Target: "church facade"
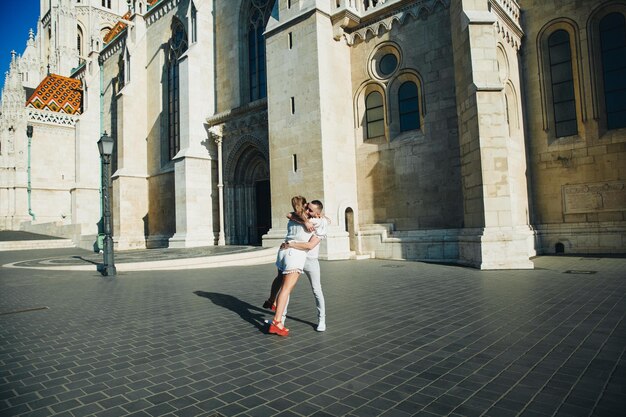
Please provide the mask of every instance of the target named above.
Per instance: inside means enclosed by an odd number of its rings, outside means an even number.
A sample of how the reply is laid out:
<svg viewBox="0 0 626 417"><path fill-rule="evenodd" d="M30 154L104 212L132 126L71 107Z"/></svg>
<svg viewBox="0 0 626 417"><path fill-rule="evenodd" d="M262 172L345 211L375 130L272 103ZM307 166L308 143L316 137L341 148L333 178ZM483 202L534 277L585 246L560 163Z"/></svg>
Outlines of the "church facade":
<svg viewBox="0 0 626 417"><path fill-rule="evenodd" d="M453 262L483 269L532 268L533 255L556 253L624 253L626 245L626 60L626 3L619 0L542 1L526 0L206 0L43 0L37 35L31 33L23 55L14 57L5 83L0 120L0 227L70 236L83 247L92 244L100 219L100 165L96 142L105 133L115 140L111 177L114 241L117 249L222 245L277 245L284 236L291 195L323 200L331 225L321 253L326 259L346 259L352 256Z"/></svg>

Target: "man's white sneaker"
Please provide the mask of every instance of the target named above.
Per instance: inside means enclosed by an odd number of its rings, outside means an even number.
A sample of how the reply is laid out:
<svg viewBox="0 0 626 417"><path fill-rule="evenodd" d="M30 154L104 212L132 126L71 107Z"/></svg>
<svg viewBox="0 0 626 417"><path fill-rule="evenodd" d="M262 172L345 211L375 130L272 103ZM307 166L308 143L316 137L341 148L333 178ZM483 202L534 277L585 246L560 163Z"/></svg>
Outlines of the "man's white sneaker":
<svg viewBox="0 0 626 417"><path fill-rule="evenodd" d="M316 329L319 332L323 332L327 329L326 328L325 320L320 320Z"/></svg>

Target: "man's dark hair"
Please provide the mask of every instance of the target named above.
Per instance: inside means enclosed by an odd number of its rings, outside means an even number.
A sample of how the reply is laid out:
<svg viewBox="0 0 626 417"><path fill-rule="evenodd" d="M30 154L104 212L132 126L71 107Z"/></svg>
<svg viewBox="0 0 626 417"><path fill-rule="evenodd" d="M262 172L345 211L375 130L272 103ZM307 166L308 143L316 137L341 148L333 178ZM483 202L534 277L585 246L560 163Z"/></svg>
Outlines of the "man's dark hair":
<svg viewBox="0 0 626 417"><path fill-rule="evenodd" d="M319 200L313 200L309 203L315 205L321 210L323 209L323 205L321 201Z"/></svg>

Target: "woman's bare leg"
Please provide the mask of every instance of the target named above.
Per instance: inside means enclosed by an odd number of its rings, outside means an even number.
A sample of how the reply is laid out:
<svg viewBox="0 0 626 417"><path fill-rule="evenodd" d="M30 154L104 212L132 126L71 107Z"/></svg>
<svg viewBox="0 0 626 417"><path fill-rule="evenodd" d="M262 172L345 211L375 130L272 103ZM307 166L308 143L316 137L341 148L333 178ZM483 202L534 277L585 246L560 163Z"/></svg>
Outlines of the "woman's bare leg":
<svg viewBox="0 0 626 417"><path fill-rule="evenodd" d="M276 302L277 294L278 294L283 284L283 275L279 269L275 278L272 283L271 288L270 298L267 299L273 304L277 303Z"/></svg>
<svg viewBox="0 0 626 417"><path fill-rule="evenodd" d="M283 328L285 326L281 323L284 311L287 305L289 298L291 292L295 286L300 275L300 272L294 272L283 275L283 283L277 299L277 307L274 318L274 322L279 323L276 327Z"/></svg>
<svg viewBox="0 0 626 417"><path fill-rule="evenodd" d="M263 307L266 308L270 308L277 303L276 302L277 295L280 290L282 286L283 280L283 274L279 269L276 276L273 281L271 285L270 297L265 301Z"/></svg>

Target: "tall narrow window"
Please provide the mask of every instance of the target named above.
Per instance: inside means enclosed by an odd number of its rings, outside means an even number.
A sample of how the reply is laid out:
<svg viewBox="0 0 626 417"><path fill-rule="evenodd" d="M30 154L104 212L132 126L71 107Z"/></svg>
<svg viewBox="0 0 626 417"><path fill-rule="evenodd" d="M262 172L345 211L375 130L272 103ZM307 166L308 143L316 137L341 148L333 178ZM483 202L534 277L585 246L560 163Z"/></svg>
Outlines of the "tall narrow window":
<svg viewBox="0 0 626 417"><path fill-rule="evenodd" d="M251 2L248 18L245 22L246 28L247 38L248 84L250 101L258 100L267 96L265 46L264 28L271 14L272 9L274 5L274 0L256 0Z"/></svg>
<svg viewBox="0 0 626 417"><path fill-rule="evenodd" d="M126 63L124 58L124 54L121 54L118 60L118 75L117 80L119 89L123 88L125 86L126 82Z"/></svg>
<svg viewBox="0 0 626 417"><path fill-rule="evenodd" d="M82 31L79 26L77 32L77 49L78 55L80 58L83 54L82 47Z"/></svg>
<svg viewBox="0 0 626 417"><path fill-rule="evenodd" d="M168 135L169 141L168 145L170 161L180 149L180 98L179 75L179 59L183 53L187 50L187 36L184 28L181 22L175 19L172 25L172 36L169 43L169 50L167 74L167 85L168 99L167 103L168 109Z"/></svg>
<svg viewBox="0 0 626 417"><path fill-rule="evenodd" d="M192 2L191 7L191 43L195 43L197 40L197 10L194 4Z"/></svg>
<svg viewBox="0 0 626 417"><path fill-rule="evenodd" d="M569 32L561 29L556 31L549 36L548 42L552 95L556 137L562 137L574 135L578 133L576 110L570 41Z"/></svg>
<svg viewBox="0 0 626 417"><path fill-rule="evenodd" d="M248 32L249 58L250 96L251 101L266 97L265 55L265 40L263 34L263 28L264 20L262 14L257 10L254 15Z"/></svg>
<svg viewBox="0 0 626 417"><path fill-rule="evenodd" d="M610 13L601 20L599 26L600 33L602 68L602 73L604 84L604 92L607 120L607 129L614 129L626 127L626 27L624 15L617 13Z"/></svg>
<svg viewBox="0 0 626 417"><path fill-rule="evenodd" d="M384 116L383 99L381 93L375 91L368 94L366 98L366 131L367 138L372 138L384 135Z"/></svg>
<svg viewBox="0 0 626 417"><path fill-rule="evenodd" d="M398 91L399 117L400 121L400 132L418 129L420 128L420 123L419 106L417 85L413 82L407 81L401 85Z"/></svg>
<svg viewBox="0 0 626 417"><path fill-rule="evenodd" d="M130 82L131 59L129 51L128 52L128 48L125 52L124 58L125 62L125 71L124 73L125 77L124 81L127 85L129 81Z"/></svg>

